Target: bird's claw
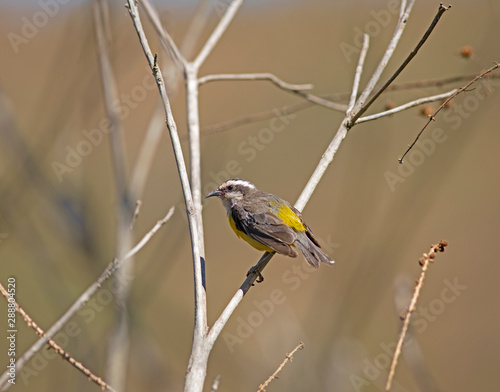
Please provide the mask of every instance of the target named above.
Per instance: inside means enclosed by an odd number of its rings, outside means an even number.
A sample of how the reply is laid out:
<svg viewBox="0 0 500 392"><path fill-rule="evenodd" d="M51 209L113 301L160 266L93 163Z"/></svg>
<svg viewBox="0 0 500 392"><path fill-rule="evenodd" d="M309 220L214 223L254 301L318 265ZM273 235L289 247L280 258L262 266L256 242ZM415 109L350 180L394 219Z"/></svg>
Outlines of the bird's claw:
<svg viewBox="0 0 500 392"><path fill-rule="evenodd" d="M252 274L256 274L257 276L256 282L259 283L263 282L264 280L264 278L257 266L254 266L250 268L250 269L247 273L247 277Z"/></svg>

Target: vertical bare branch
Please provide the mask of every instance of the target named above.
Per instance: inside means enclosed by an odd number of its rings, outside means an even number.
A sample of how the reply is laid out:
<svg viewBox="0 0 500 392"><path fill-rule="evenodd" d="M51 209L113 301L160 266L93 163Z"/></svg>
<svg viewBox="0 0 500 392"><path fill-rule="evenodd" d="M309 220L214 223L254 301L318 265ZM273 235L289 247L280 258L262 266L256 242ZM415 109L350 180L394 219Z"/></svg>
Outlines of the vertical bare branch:
<svg viewBox="0 0 500 392"><path fill-rule="evenodd" d="M349 116L355 105L358 93L360 81L364 65L364 63L368 49L369 45L369 37L366 33L363 36L363 43L362 48L355 73L352 91L351 92L349 103L346 113Z"/></svg>
<svg viewBox="0 0 500 392"><path fill-rule="evenodd" d="M188 371L188 376L191 371L194 378L192 390L202 390L206 374L206 367L208 355L204 354L204 343L207 325L206 295L203 276L204 272L201 257L199 231L197 226L193 199L184 158L175 122L172 113L162 74L152 53L141 22L135 0L127 0L129 11L131 17L147 60L155 78L162 100L165 112L167 127L169 131L184 196L190 233L192 251L195 289L195 317L191 358L195 358L198 363L191 359ZM203 361L204 365L200 365L198 361Z"/></svg>
<svg viewBox="0 0 500 392"><path fill-rule="evenodd" d="M109 30L109 19L104 20L107 4L107 0L95 0L93 6L93 16L101 79L106 112L110 122L110 136L112 157L116 186L117 202L117 225L116 254L120 259L131 246L132 240L132 233L130 229L130 223L132 215L132 207L126 177L125 165L126 161L122 127L117 106L113 104L118 101L118 92L109 56L108 41L105 36L105 29ZM118 271L114 278L117 282L117 289L115 293L115 302L117 306L117 319L108 344L107 373L107 379L119 390L125 390L127 362L128 364L129 333L127 304L131 287L130 278L133 274L133 260L123 268Z"/></svg>

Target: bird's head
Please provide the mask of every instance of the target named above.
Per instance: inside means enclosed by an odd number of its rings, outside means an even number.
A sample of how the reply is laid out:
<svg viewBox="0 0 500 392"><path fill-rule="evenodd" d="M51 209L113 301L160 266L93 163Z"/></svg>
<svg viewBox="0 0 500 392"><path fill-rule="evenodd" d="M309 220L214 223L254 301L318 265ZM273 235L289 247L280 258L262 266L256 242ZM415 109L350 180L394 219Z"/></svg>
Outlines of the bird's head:
<svg viewBox="0 0 500 392"><path fill-rule="evenodd" d="M219 187L204 197L207 198L215 196L220 198L226 208L230 206L234 201L240 200L249 194L256 191L258 189L253 184L246 180L237 178L235 179L230 179L226 181L219 185Z"/></svg>

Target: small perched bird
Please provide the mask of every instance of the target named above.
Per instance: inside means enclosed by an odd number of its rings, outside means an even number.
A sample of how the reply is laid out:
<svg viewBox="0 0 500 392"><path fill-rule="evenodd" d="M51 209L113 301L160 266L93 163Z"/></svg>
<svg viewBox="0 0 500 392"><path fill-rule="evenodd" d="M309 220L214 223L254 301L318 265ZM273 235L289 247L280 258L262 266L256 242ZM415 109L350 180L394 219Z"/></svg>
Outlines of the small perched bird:
<svg viewBox="0 0 500 392"><path fill-rule="evenodd" d="M253 184L246 180L237 178L227 180L215 190L207 195L206 198L216 196L220 198L226 210L230 226L238 236L260 251L275 252L292 257L298 257L297 248L303 254L306 260L311 266L318 268L320 261L331 266L335 262L323 252L310 229L303 220L300 212L286 201L274 195L260 191Z"/></svg>

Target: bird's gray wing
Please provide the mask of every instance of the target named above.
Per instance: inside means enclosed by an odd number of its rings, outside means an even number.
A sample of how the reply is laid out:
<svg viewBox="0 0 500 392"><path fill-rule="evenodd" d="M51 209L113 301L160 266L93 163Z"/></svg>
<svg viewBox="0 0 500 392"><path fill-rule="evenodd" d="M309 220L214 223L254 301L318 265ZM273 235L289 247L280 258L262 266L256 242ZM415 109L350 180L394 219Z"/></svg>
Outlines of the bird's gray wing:
<svg viewBox="0 0 500 392"><path fill-rule="evenodd" d="M293 229L284 224L282 220L270 212L264 212L252 213L241 206L234 206L231 212L237 229L244 232L252 238L257 241L281 254L293 257L297 257L297 252L291 244L296 240L297 236Z"/></svg>

